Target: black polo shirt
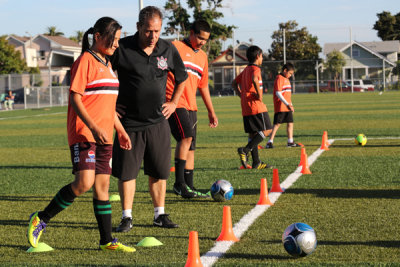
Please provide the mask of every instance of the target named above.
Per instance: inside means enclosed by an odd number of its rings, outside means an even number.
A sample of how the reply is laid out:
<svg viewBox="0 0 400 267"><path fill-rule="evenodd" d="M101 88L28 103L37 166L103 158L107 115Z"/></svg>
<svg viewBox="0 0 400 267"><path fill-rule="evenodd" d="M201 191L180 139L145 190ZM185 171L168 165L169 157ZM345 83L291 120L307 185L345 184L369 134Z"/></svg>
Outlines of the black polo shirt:
<svg viewBox="0 0 400 267"><path fill-rule="evenodd" d="M117 110L122 115L121 122L127 131L139 131L143 130L147 127L160 122L165 118L162 113L162 105L166 100L166 89L167 75L169 71L173 72L177 85L186 80L188 76L181 58L176 48L169 42L160 38L151 55L148 55L140 48L138 40L138 32L135 35L122 38L119 43L119 47L111 58L112 68L118 72L118 77L120 84L117 102Z"/></svg>

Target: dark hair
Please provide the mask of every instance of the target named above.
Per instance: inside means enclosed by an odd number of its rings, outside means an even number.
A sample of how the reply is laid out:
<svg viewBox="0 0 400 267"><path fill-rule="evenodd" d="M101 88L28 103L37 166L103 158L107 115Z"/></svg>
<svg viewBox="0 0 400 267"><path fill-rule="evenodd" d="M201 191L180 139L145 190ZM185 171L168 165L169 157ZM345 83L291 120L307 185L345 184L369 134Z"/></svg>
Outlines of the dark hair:
<svg viewBox="0 0 400 267"><path fill-rule="evenodd" d="M161 19L162 22L163 17L162 13L159 8L158 8L154 6L147 6L141 10L139 14L139 18L138 25L142 26L143 25L145 24L148 19L159 16L158 17Z"/></svg>
<svg viewBox="0 0 400 267"><path fill-rule="evenodd" d="M90 34L95 35L95 33L99 33L101 37L105 39L106 41L106 46L110 48L113 44L116 32L122 28L122 27L117 21L110 17L103 17L99 19L98 19L93 27L89 28L85 33L82 40L82 49L81 54L85 52L90 47L88 35ZM93 38L93 45L95 42L95 38Z"/></svg>
<svg viewBox="0 0 400 267"><path fill-rule="evenodd" d="M262 54L262 49L257 46L250 46L247 50L246 54L247 60L248 58L249 63L254 63L258 55Z"/></svg>
<svg viewBox="0 0 400 267"><path fill-rule="evenodd" d="M201 30L202 31L209 33L211 32L211 28L208 22L204 20L197 20L192 23L191 28L195 34L199 34Z"/></svg>
<svg viewBox="0 0 400 267"><path fill-rule="evenodd" d="M293 70L294 72L294 65L291 63L288 63L284 64L282 68L282 72L286 69L288 71Z"/></svg>

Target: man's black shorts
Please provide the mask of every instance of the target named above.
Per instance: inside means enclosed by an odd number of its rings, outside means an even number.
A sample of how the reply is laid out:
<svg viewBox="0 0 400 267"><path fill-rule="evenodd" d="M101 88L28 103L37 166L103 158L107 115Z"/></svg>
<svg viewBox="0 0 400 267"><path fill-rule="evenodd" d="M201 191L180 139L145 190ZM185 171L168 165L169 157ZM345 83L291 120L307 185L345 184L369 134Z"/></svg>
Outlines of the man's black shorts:
<svg viewBox="0 0 400 267"><path fill-rule="evenodd" d="M168 120L171 129L171 133L177 142L178 142L185 138L192 137L192 142L189 150L195 150L196 142L197 120L197 111L189 111L184 108L177 108L175 112L172 114Z"/></svg>
<svg viewBox="0 0 400 267"><path fill-rule="evenodd" d="M291 111L287 111L289 112L278 112L274 114L274 124L291 123L293 122L293 112Z"/></svg>
<svg viewBox="0 0 400 267"><path fill-rule="evenodd" d="M243 116L244 129L246 133L251 133L272 129L272 127L268 113L269 112L265 112L263 113L259 113L255 115Z"/></svg>
<svg viewBox="0 0 400 267"><path fill-rule="evenodd" d="M147 128L142 131L134 132L127 132L132 142L132 150L124 150L120 148L120 146L117 135L114 140L113 150L112 171L112 175L124 181L136 179L143 160L144 162L144 174L153 177L153 178L167 180L170 174L171 153L170 134L170 129L167 121L163 119L163 121Z"/></svg>

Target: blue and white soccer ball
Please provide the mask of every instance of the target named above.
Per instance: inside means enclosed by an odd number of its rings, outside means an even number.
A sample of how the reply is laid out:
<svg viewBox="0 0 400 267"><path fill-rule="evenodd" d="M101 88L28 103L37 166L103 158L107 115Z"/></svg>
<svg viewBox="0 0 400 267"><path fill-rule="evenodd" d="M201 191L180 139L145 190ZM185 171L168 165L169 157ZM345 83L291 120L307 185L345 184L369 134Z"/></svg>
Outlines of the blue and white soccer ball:
<svg viewBox="0 0 400 267"><path fill-rule="evenodd" d="M312 253L316 249L317 243L316 235L314 229L310 226L304 223L294 223L286 228L282 236L282 240L285 250L291 255L295 257L304 257Z"/></svg>
<svg viewBox="0 0 400 267"><path fill-rule="evenodd" d="M212 185L211 190L210 188L212 198L216 201L222 202L223 201L230 200L232 199L234 194L234 190L230 182L226 180L220 179L222 180L218 180Z"/></svg>

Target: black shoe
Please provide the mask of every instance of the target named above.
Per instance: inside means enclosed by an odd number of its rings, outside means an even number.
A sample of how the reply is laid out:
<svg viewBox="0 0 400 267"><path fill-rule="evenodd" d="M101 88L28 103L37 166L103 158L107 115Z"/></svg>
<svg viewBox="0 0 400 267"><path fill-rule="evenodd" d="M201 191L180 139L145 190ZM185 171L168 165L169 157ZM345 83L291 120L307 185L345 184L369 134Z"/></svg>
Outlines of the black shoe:
<svg viewBox="0 0 400 267"><path fill-rule="evenodd" d="M174 193L183 197L184 198L192 198L196 197L196 194L192 191L190 189L186 184L179 184L175 183L173 187Z"/></svg>
<svg viewBox="0 0 400 267"><path fill-rule="evenodd" d="M287 143L287 147L300 147L302 146L298 144L293 142L294 143Z"/></svg>
<svg viewBox="0 0 400 267"><path fill-rule="evenodd" d="M169 214L162 214L158 216L158 218L153 220L153 225L158 227L167 228L177 228L180 226L174 223L168 218Z"/></svg>
<svg viewBox="0 0 400 267"><path fill-rule="evenodd" d="M252 166L252 169L272 169L272 166L263 162L260 162Z"/></svg>
<svg viewBox="0 0 400 267"><path fill-rule="evenodd" d="M123 217L119 225L116 230L116 232L127 232L131 230L132 228L132 218L130 217Z"/></svg>
<svg viewBox="0 0 400 267"><path fill-rule="evenodd" d="M242 166L246 169L247 169L247 163L248 157L246 153L245 154L244 149L245 148L242 147L238 148L238 152Z"/></svg>
<svg viewBox="0 0 400 267"><path fill-rule="evenodd" d="M273 143L269 142L268 142L265 147L267 149L272 149L273 147Z"/></svg>

